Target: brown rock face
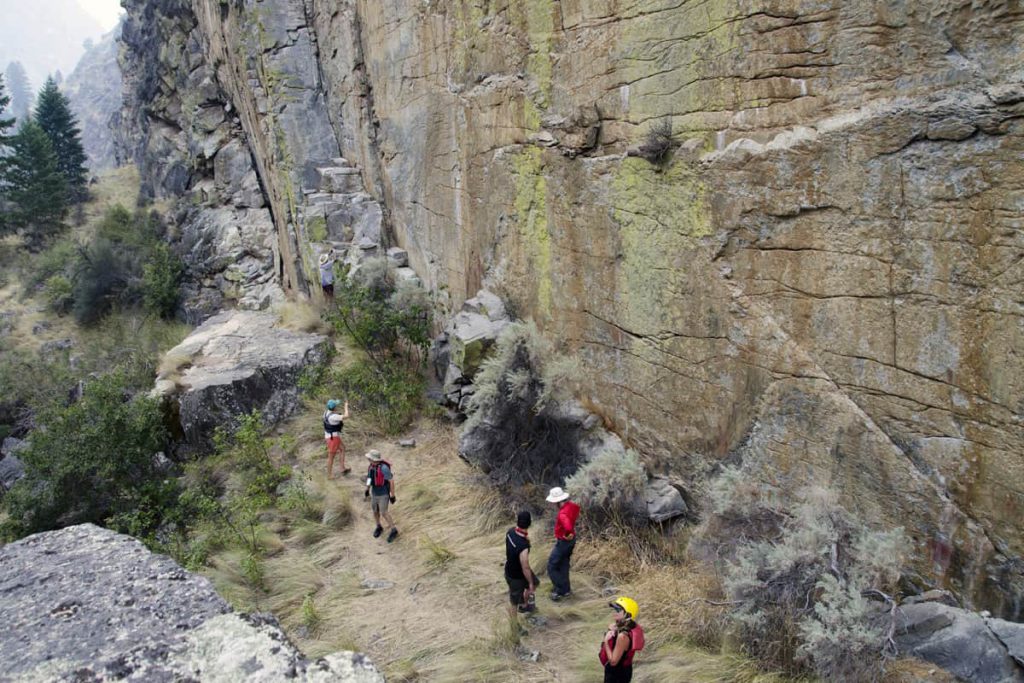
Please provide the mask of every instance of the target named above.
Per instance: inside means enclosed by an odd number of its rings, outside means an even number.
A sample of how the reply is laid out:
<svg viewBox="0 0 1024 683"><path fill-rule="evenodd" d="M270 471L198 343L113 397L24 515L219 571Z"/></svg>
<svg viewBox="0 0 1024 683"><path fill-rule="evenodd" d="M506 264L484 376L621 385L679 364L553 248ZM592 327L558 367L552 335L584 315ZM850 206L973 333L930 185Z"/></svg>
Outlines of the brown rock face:
<svg viewBox="0 0 1024 683"><path fill-rule="evenodd" d="M916 544L920 584L952 587L970 603L1019 620L1023 610L1024 428L1022 418L1024 287L1024 6L1006 1L889 3L870 0L758 0L746 2L655 0L523 0L518 2L389 0L267 0L261 3L193 0L199 31L240 117L279 231L287 229L282 161L266 139L267 115L249 104L237 67L249 53L239 11L261 7L266 25L283 22L283 42L309 36L316 77L305 71L307 62L281 63L310 85L293 90L316 122L326 112L342 155L359 166L368 192L383 203L392 241L409 252L410 266L454 308L483 286L499 293L592 367L589 400L656 469L688 481L697 495L722 460L741 461L760 476L792 490L808 483L829 484L843 493L847 505L878 525L904 525ZM669 125L673 146L660 158L649 154L654 130ZM285 126L284 141L299 138Z"/></svg>

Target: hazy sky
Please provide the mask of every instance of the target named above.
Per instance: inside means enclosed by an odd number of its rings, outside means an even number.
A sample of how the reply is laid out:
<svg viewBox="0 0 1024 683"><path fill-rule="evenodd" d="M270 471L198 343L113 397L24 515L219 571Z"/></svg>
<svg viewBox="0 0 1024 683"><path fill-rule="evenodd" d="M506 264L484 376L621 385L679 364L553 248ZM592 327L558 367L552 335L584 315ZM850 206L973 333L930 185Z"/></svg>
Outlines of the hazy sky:
<svg viewBox="0 0 1024 683"><path fill-rule="evenodd" d="M123 11L118 0L78 0L80 6L99 21L105 32L110 30L117 24L118 18Z"/></svg>

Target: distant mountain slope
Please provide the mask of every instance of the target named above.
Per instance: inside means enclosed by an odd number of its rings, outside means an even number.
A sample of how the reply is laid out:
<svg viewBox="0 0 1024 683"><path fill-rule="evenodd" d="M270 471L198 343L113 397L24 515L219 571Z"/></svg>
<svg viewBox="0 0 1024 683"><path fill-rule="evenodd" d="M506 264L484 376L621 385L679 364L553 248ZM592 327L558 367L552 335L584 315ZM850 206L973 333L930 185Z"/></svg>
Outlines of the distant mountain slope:
<svg viewBox="0 0 1024 683"><path fill-rule="evenodd" d="M74 112L80 124L83 146L87 155L90 169L93 173L115 166L113 135L109 127L110 117L121 108L121 71L117 60L118 54L117 42L121 30L119 25L84 54L75 69L67 78L62 88L69 98Z"/></svg>
<svg viewBox="0 0 1024 683"><path fill-rule="evenodd" d="M4 67L11 61L18 60L24 65L34 89L39 90L47 74L60 70L65 76L72 71L85 50L83 44L86 39L98 40L103 31L99 23L74 0L0 0L0 68Z"/></svg>

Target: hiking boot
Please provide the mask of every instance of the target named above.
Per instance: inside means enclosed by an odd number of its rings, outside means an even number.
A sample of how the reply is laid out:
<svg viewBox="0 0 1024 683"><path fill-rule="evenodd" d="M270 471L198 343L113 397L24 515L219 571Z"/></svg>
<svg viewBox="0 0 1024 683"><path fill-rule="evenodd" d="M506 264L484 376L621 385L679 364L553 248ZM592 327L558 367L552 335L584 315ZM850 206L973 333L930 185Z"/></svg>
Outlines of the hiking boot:
<svg viewBox="0 0 1024 683"><path fill-rule="evenodd" d="M535 612L536 608L535 604L522 604L518 606L518 613L530 613Z"/></svg>
<svg viewBox="0 0 1024 683"><path fill-rule="evenodd" d="M397 538L397 537L399 533L397 529L393 528L390 532L386 539L388 543L390 543Z"/></svg>
<svg viewBox="0 0 1024 683"><path fill-rule="evenodd" d="M554 591L550 595L550 599L555 602L557 602L568 598L572 595L571 591L566 593L561 593Z"/></svg>
<svg viewBox="0 0 1024 683"><path fill-rule="evenodd" d="M374 531L373 532L373 537L375 538L379 538L383 531L383 529L381 525L377 525Z"/></svg>

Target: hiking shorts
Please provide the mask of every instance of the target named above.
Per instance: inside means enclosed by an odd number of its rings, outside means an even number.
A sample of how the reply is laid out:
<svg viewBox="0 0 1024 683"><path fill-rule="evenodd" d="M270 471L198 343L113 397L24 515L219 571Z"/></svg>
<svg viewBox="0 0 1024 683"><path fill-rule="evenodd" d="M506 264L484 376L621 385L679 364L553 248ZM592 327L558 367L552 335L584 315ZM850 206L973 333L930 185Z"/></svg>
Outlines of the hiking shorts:
<svg viewBox="0 0 1024 683"><path fill-rule="evenodd" d="M510 603L517 606L523 604L524 594L529 584L525 579L511 578L505 576L509 589L509 595Z"/></svg>
<svg viewBox="0 0 1024 683"><path fill-rule="evenodd" d="M381 514L387 513L389 505L389 495L371 495L371 507L372 511Z"/></svg>
<svg viewBox="0 0 1024 683"><path fill-rule="evenodd" d="M328 454L331 455L335 455L340 449L342 445L342 440L340 434L326 439Z"/></svg>

